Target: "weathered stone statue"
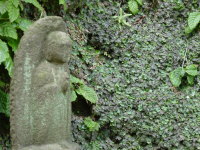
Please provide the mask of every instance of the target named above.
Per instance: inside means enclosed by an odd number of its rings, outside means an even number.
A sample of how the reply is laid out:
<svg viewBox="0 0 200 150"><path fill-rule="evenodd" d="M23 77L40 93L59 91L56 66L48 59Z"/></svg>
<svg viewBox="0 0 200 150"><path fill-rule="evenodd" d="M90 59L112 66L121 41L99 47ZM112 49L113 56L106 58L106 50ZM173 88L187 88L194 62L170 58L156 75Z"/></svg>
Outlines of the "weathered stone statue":
<svg viewBox="0 0 200 150"><path fill-rule="evenodd" d="M10 120L11 124L11 128L12 150L77 150L79 149L77 145L71 142L71 105L69 96L70 92L68 63L70 55L71 45L71 41L67 33L64 21L59 17L46 17L34 23L25 34L22 38L20 43L18 52L16 53L13 78L11 84L11 116Z"/></svg>

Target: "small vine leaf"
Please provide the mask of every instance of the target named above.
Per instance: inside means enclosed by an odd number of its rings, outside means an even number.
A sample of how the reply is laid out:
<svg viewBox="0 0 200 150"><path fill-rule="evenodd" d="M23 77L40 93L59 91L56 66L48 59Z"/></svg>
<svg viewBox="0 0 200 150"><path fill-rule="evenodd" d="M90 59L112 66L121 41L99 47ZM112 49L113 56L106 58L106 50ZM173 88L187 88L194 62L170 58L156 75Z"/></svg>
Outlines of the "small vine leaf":
<svg viewBox="0 0 200 150"><path fill-rule="evenodd" d="M75 91L73 90L71 94L71 102L72 102L76 101L77 97L77 95Z"/></svg>
<svg viewBox="0 0 200 150"><path fill-rule="evenodd" d="M200 21L200 12L193 12L189 14L188 23L189 27L191 30L195 29L198 24Z"/></svg>
<svg viewBox="0 0 200 150"><path fill-rule="evenodd" d="M188 74L192 76L196 76L198 73L197 69L198 65L193 64L188 66L187 66L185 70L187 73Z"/></svg>
<svg viewBox="0 0 200 150"><path fill-rule="evenodd" d="M184 76L185 72L183 68L180 67L171 72L169 76L170 78L170 80L173 85L173 86L178 87L180 86L182 77Z"/></svg>
<svg viewBox="0 0 200 150"><path fill-rule="evenodd" d="M83 96L84 98L92 103L96 103L98 100L98 98L96 92L92 89L94 88L91 88L85 85L80 85L78 89L76 89L76 91L78 94Z"/></svg>
<svg viewBox="0 0 200 150"><path fill-rule="evenodd" d="M138 3L134 0L129 0L128 5L129 9L131 12L131 13L135 15L136 14L139 12Z"/></svg>
<svg viewBox="0 0 200 150"><path fill-rule="evenodd" d="M143 5L143 1L141 0L136 0L139 5L142 6Z"/></svg>
<svg viewBox="0 0 200 150"><path fill-rule="evenodd" d="M188 83L191 85L195 84L194 83L194 76L188 75L187 78Z"/></svg>

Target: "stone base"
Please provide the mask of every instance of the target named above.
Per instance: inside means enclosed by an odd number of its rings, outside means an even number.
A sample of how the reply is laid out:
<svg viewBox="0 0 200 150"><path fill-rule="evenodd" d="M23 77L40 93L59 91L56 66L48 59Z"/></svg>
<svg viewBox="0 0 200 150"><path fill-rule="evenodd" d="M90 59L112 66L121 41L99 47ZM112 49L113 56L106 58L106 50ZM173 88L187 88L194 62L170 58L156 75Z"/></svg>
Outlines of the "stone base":
<svg viewBox="0 0 200 150"><path fill-rule="evenodd" d="M19 150L80 150L80 148L77 144L69 142L63 142L59 144L49 144L37 146L31 146L25 147Z"/></svg>

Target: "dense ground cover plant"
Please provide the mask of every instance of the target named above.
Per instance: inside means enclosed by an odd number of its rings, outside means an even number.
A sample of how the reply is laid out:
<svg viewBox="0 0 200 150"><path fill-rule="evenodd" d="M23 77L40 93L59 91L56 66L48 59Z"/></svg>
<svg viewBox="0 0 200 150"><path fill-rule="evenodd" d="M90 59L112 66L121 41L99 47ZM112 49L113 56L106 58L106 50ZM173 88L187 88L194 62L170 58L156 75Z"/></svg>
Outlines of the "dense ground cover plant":
<svg viewBox="0 0 200 150"><path fill-rule="evenodd" d="M78 117L74 116L73 123L73 133L75 140L83 146L83 149L99 149L112 150L116 149L131 150L153 150L157 149L176 150L193 150L200 149L200 132L199 123L200 113L199 108L200 104L199 95L200 79L197 73L200 67L195 65L191 68L191 64L199 64L200 60L199 44L199 31L195 32L188 36L185 35L184 29L187 24L188 13L199 9L197 5L189 2L177 3L171 1L165 2L158 2L157 8L153 8L151 3L144 2L141 12L137 15L127 17L127 21L131 26L119 26L112 17L118 13L120 6L113 1L102 1L98 3L93 2L86 8L72 21L81 28L85 29L86 41L84 44L74 47L74 59L71 60L71 71L76 70L88 84L94 87L98 94L99 100L93 108L93 117L100 125L99 131L91 135L84 126L84 117ZM191 75L191 69L195 76L194 85L186 84L177 88L171 83L169 75L174 70L181 66L185 58L185 52L188 49L187 60L183 65L185 77L182 78L182 82L187 81L187 76ZM100 54L94 56L86 63L84 58L89 50L87 49L88 45L96 49L100 50ZM128 14L129 11L127 2L122 2L120 7Z"/></svg>

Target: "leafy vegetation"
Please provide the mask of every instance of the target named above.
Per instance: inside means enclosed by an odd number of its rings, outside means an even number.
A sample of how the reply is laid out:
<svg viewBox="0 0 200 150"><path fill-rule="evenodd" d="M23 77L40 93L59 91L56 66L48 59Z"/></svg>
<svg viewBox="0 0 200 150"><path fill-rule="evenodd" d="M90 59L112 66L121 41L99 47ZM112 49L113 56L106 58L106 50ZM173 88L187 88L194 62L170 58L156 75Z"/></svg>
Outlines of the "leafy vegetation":
<svg viewBox="0 0 200 150"><path fill-rule="evenodd" d="M137 14L139 11L139 5L142 6L143 5L143 1L141 0L129 0L128 3L129 10L130 10L133 15Z"/></svg>
<svg viewBox="0 0 200 150"><path fill-rule="evenodd" d="M188 21L188 27L186 27L185 32L188 34L192 32L198 25L200 22L200 12L193 12L189 14Z"/></svg>
<svg viewBox="0 0 200 150"><path fill-rule="evenodd" d="M71 100L72 102L76 100L77 98L77 94L81 95L87 100L92 103L96 103L98 99L96 92L92 89L94 88L91 88L85 85L83 81L71 75L70 79L71 83L71 87L72 91Z"/></svg>
<svg viewBox="0 0 200 150"><path fill-rule="evenodd" d="M93 121L91 118L87 117L84 119L84 124L88 127L89 131L93 132L94 131L98 131L100 127L98 123Z"/></svg>
<svg viewBox="0 0 200 150"><path fill-rule="evenodd" d="M184 76L186 76L188 84L191 85L195 84L194 83L194 77L198 75L198 73L197 69L198 65L196 65L192 64L192 65L185 66L187 67L185 68L180 67L176 69L170 73L170 79L172 83L175 87L179 87L183 81L182 80Z"/></svg>

